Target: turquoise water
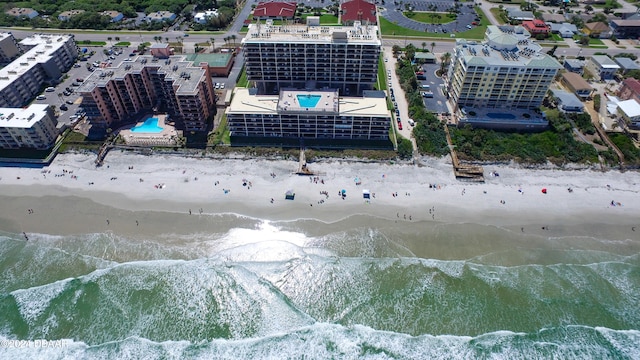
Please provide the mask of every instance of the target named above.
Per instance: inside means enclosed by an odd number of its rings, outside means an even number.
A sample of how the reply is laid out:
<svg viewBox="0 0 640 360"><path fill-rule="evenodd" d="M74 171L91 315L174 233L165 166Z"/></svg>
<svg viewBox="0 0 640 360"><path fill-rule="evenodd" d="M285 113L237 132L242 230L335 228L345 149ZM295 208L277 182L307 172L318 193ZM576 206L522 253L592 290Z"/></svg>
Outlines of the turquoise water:
<svg viewBox="0 0 640 360"><path fill-rule="evenodd" d="M591 236L540 237L506 229L470 224L401 223L365 216L354 216L332 224L309 220L277 223L228 215L201 216L210 228L210 232L178 235L123 237L110 232L61 236L30 234L26 243L21 234L0 233L0 339L67 339L66 347L43 350L0 348L0 358L68 358L175 359L196 358L237 359L535 359L640 359L640 251L636 240L605 237L602 225L594 226ZM139 214L139 218L151 221L153 214Z"/></svg>
<svg viewBox="0 0 640 360"><path fill-rule="evenodd" d="M321 99L321 95L296 95L299 103L301 107L314 108L316 107L320 99Z"/></svg>
<svg viewBox="0 0 640 360"><path fill-rule="evenodd" d="M514 119L516 118L515 115L507 113L486 113L487 117L495 119Z"/></svg>
<svg viewBox="0 0 640 360"><path fill-rule="evenodd" d="M131 132L142 133L158 133L162 131L163 129L162 127L158 126L158 118L149 118L142 122L144 123L131 128Z"/></svg>

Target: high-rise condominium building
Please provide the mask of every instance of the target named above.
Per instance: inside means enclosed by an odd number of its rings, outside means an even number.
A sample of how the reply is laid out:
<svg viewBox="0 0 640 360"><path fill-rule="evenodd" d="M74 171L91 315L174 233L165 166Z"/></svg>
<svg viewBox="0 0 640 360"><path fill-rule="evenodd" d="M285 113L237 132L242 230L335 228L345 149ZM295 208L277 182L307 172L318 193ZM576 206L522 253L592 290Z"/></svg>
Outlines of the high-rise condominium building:
<svg viewBox="0 0 640 360"><path fill-rule="evenodd" d="M145 55L123 62L118 65L97 70L88 77L76 91L83 97L83 108L93 126L103 129L133 122L141 115L154 109L168 113L178 126L187 131L204 131L208 129L208 121L215 113L215 95L207 65L200 67L195 66L183 56L173 56L163 59Z"/></svg>
<svg viewBox="0 0 640 360"><path fill-rule="evenodd" d="M539 108L561 65L551 56L543 52L541 46L529 39L530 35L524 28L517 26L488 26L484 41L480 43L461 39L457 40L448 73L447 92L457 109L466 108L514 110L516 109L531 110Z"/></svg>
<svg viewBox="0 0 640 360"><path fill-rule="evenodd" d="M341 94L360 94L365 90L372 90L376 81L381 42L377 34L377 27L364 25L357 21L353 26L330 26L292 25L251 24L247 33L242 42L248 80L251 86L256 86L260 94L277 94L282 88L313 89L329 88L340 90Z"/></svg>

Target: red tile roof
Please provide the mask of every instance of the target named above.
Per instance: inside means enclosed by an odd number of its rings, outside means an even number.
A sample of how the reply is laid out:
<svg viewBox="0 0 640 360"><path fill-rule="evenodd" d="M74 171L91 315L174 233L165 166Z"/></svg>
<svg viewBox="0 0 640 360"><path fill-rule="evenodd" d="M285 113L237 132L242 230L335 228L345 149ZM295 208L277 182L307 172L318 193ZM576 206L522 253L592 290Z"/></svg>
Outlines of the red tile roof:
<svg viewBox="0 0 640 360"><path fill-rule="evenodd" d="M269 17L273 18L277 17L292 18L294 17L297 5L295 2L268 1L270 2L260 2L254 10L253 15L255 17Z"/></svg>
<svg viewBox="0 0 640 360"><path fill-rule="evenodd" d="M376 13L376 9L375 5L363 0L353 0L344 3L340 6L343 12L341 18L342 22L353 21L367 21L371 24L377 24Z"/></svg>
<svg viewBox="0 0 640 360"><path fill-rule="evenodd" d="M639 81L634 78L628 78L623 81L623 84L631 89L636 95L640 95L640 81Z"/></svg>
<svg viewBox="0 0 640 360"><path fill-rule="evenodd" d="M545 22L541 20L537 19L533 19L535 20L524 21L522 22L522 26L528 31L533 34L546 33L548 33L549 29Z"/></svg>

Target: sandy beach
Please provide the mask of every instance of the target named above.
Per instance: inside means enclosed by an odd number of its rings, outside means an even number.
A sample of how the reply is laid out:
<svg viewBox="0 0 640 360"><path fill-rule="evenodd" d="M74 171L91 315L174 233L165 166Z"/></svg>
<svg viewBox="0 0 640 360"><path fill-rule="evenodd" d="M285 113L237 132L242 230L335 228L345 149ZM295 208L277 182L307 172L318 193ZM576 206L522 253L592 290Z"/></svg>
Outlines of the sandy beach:
<svg viewBox="0 0 640 360"><path fill-rule="evenodd" d="M58 234L82 233L103 230L125 233L181 233L206 230L206 221L201 220L208 215L230 213L272 220L316 219L326 222L334 222L359 214L412 222L476 223L541 231L588 223L620 224L628 232L635 224L640 207L637 172L574 170L527 169L515 166L485 166L486 183L480 184L466 183L455 180L448 159L423 159L424 166L333 160L310 163L309 168L320 174L315 177L299 176L294 173L297 167L296 161L256 159L199 159L168 155L146 156L113 151L108 156L103 167L95 168L93 154L61 154L46 168L0 168L0 190L3 205L0 209L0 226L7 231ZM295 191L295 200L284 200L287 190ZM371 193L369 200L363 198L363 189ZM339 196L344 189L346 197Z"/></svg>

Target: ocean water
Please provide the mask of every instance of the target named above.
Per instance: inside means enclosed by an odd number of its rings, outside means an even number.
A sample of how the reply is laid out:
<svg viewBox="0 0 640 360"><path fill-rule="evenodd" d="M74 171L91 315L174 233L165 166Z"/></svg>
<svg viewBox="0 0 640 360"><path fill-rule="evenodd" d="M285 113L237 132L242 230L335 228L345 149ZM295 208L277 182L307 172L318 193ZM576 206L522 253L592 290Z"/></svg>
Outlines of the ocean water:
<svg viewBox="0 0 640 360"><path fill-rule="evenodd" d="M220 214L208 220L213 231L148 237L140 235L126 237L109 232L63 236L30 233L28 242L19 234L0 232L0 358L15 359L95 358L150 359L216 358L221 359L510 359L556 358L567 359L640 359L640 242L603 225L593 224L565 231L563 236L471 224L442 224L427 222L399 222L356 215L332 224L311 220L276 222ZM39 339L58 340L43 347Z"/></svg>

